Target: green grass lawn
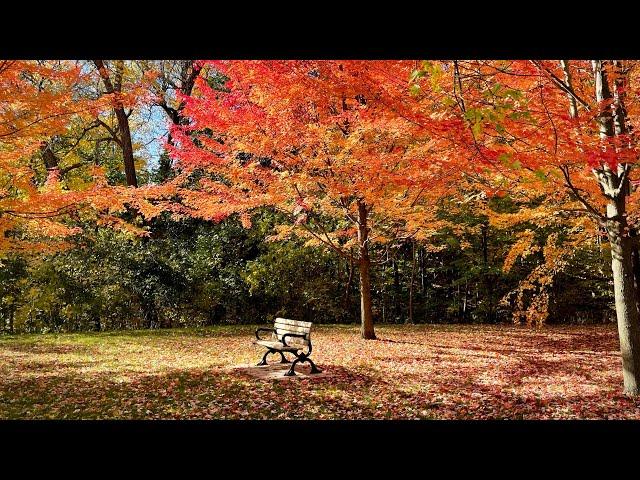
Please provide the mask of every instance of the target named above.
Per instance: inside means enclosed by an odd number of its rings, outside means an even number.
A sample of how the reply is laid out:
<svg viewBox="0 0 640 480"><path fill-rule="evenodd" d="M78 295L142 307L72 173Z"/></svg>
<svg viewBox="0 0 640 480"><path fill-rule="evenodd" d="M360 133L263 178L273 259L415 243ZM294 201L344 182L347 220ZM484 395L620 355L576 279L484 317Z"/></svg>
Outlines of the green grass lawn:
<svg viewBox="0 0 640 480"><path fill-rule="evenodd" d="M217 419L365 419L584 418L640 418L640 401L622 397L621 363L615 326L551 327L536 330L512 326L421 326L378 326L378 341L360 340L357 326L318 326L313 333L314 349L312 357L328 375L320 378L296 378L284 380L259 380L234 369L238 364L257 364L264 350L251 344L255 326L222 326L198 329L6 336L0 338L0 419L148 419L171 418Z"/></svg>

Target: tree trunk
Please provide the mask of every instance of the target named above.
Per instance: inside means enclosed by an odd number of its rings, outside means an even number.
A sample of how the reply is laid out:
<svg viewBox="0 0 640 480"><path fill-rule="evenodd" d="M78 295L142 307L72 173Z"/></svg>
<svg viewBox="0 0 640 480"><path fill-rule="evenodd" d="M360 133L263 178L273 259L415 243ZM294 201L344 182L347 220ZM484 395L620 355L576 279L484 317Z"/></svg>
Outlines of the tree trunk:
<svg viewBox="0 0 640 480"><path fill-rule="evenodd" d="M400 288L399 273L398 269L397 260L394 258L392 262L393 269L394 285L393 299L394 303L394 323L396 323L400 317L400 310L401 312L400 303Z"/></svg>
<svg viewBox="0 0 640 480"><path fill-rule="evenodd" d="M53 152L49 143L47 142L42 142L40 148L41 154L45 164L45 168L48 170L54 169L59 167L59 160L57 156Z"/></svg>
<svg viewBox="0 0 640 480"><path fill-rule="evenodd" d="M135 162L128 119L123 107L119 106L115 111L119 127L124 164L126 180L128 186L138 187L137 177L135 167Z"/></svg>
<svg viewBox="0 0 640 480"><path fill-rule="evenodd" d="M607 207L607 215L609 219L607 227L611 248L612 268L614 283L614 292L616 312L623 367L624 393L631 395L640 395L640 320L636 303L637 293L635 285L632 256L632 247L631 238L625 235L626 220L624 216L625 196L621 195L618 199L610 201Z"/></svg>
<svg viewBox="0 0 640 480"><path fill-rule="evenodd" d="M415 241L412 241L412 267L410 283L409 294L409 310L408 319L406 323L413 324L413 309L414 301L413 303L414 291L415 276L416 264L416 246Z"/></svg>
<svg viewBox="0 0 640 480"><path fill-rule="evenodd" d="M465 285L463 301L462 312L462 323L466 322L467 315L468 301L469 292L468 287L468 281L469 280L465 279Z"/></svg>
<svg viewBox="0 0 640 480"><path fill-rule="evenodd" d="M156 329L159 325L158 319L159 321L158 313L155 307L153 300L143 298L141 302L141 307L143 315L144 327L148 329Z"/></svg>
<svg viewBox="0 0 640 480"><path fill-rule="evenodd" d="M118 137L114 139L122 149L126 180L127 186L138 187L131 137L130 128L127 115L124 109L124 105L118 96L121 92L122 78L124 63L121 59L116 62L116 70L115 87L104 64L103 60L93 60L103 81L105 89L108 94L114 95L114 110L118 124Z"/></svg>
<svg viewBox="0 0 640 480"><path fill-rule="evenodd" d="M640 252L638 248L638 233L636 228L629 228L629 234L631 241L631 248L632 264L634 280L634 284L636 293L636 307L640 313Z"/></svg>
<svg viewBox="0 0 640 480"><path fill-rule="evenodd" d="M425 265L424 254L424 248L420 247L418 251L419 251L419 266L421 282L421 294L424 295L425 293L425 278L424 269Z"/></svg>
<svg viewBox="0 0 640 480"><path fill-rule="evenodd" d="M368 247L368 229L367 220L368 212L365 204L361 200L358 204L358 231L359 251L360 255L359 262L360 284L361 312L361 336L365 339L376 339L374 331L372 306L370 274L370 261Z"/></svg>
<svg viewBox="0 0 640 480"><path fill-rule="evenodd" d="M346 310L349 304L349 300L351 287L353 279L354 267L354 263L350 259L348 269L348 279L345 288L343 298L343 309Z"/></svg>
<svg viewBox="0 0 640 480"><path fill-rule="evenodd" d="M160 182L164 182L170 178L172 174L172 162L170 157L167 152L163 152L160 156L159 161L158 176ZM168 134L168 139L167 143L171 144L172 139L170 134Z"/></svg>
<svg viewBox="0 0 640 480"><path fill-rule="evenodd" d="M634 396L640 394L640 314L636 306L637 292L634 276L632 254L633 246L626 214L626 198L630 192L628 176L630 166L621 163L614 172L609 165L604 164L598 169L593 170L608 201L606 226L610 244L616 313L623 369L624 393ZM607 76L606 68L610 63L606 61L594 60L592 64L594 73L596 100L601 104L613 98L613 105L604 107L598 114L598 120L601 140L607 141L616 134L620 135L626 131L626 122L623 98L618 80L614 82L614 94L612 95Z"/></svg>
<svg viewBox="0 0 640 480"><path fill-rule="evenodd" d="M560 60L560 64L563 71L564 76L564 80L567 85L572 88L572 80L568 60ZM571 118L577 118L577 104L575 98L571 94L567 93L567 97L569 102L569 109Z"/></svg>
<svg viewBox="0 0 640 480"><path fill-rule="evenodd" d="M485 299L487 303L486 316L486 321L490 323L493 321L493 283L489 275L488 268L488 224L484 223L481 228L482 238L483 269L483 273L482 275L483 279Z"/></svg>

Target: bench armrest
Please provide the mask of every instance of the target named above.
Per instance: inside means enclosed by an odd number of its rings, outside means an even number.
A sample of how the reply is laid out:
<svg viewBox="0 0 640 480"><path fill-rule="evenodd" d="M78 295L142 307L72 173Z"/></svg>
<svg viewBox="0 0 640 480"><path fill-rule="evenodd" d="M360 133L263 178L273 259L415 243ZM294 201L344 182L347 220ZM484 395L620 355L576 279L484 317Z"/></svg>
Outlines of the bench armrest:
<svg viewBox="0 0 640 480"><path fill-rule="evenodd" d="M307 338L307 334L301 334L287 333L282 336L282 341L283 345L287 346L291 346L286 343L286 337L294 337L306 339Z"/></svg>
<svg viewBox="0 0 640 480"><path fill-rule="evenodd" d="M259 332L262 331L267 331L275 333L275 329L273 328L272 328L258 327L255 332L256 338L256 339L261 340L262 340L259 335Z"/></svg>

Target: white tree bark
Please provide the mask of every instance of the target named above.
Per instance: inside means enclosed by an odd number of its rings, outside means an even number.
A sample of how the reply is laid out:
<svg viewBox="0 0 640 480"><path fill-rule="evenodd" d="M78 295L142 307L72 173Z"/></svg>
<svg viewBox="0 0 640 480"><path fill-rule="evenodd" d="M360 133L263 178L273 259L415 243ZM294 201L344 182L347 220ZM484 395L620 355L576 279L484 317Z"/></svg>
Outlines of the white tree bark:
<svg viewBox="0 0 640 480"><path fill-rule="evenodd" d="M593 171L608 201L606 225L611 251L611 256L616 314L623 368L624 393L631 395L640 395L640 316L636 305L637 289L634 280L632 257L632 246L626 214L626 200L629 192L628 183L629 165L619 164L615 172L605 164ZM624 108L618 95L611 107L600 107L599 122L600 136L604 141L615 135L623 133L625 129ZM596 100L600 103L612 99L606 72L607 63L595 59L592 63L594 73Z"/></svg>

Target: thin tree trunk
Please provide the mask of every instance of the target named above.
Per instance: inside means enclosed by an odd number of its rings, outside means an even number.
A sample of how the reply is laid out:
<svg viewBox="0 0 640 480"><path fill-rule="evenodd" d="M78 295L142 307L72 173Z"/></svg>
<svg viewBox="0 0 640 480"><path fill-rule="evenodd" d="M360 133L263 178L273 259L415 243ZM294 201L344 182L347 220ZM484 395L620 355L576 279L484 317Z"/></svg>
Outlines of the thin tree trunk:
<svg viewBox="0 0 640 480"><path fill-rule="evenodd" d="M119 127L121 139L121 146L123 154L126 180L128 186L138 187L137 177L136 175L134 154L132 144L128 118L123 107L115 108L115 111Z"/></svg>
<svg viewBox="0 0 640 480"><path fill-rule="evenodd" d="M368 212L365 204L361 200L358 204L358 232L359 250L360 256L359 260L361 311L361 336L365 339L376 339L374 330L373 319L371 291L370 272L370 260L368 248L368 234L369 232L367 222Z"/></svg>
<svg viewBox="0 0 640 480"><path fill-rule="evenodd" d="M354 264L352 260L349 261L349 265L348 280L345 289L343 297L343 308L346 309L348 305L349 298L349 294L350 292L353 279L354 268Z"/></svg>
<svg viewBox="0 0 640 480"><path fill-rule="evenodd" d="M416 266L416 242L412 240L412 267L410 283L409 294L409 312L408 319L406 323L413 324L413 304L415 276Z"/></svg>
<svg viewBox="0 0 640 480"><path fill-rule="evenodd" d="M425 271L424 273L425 267L425 256L424 247L420 247L418 251L419 251L419 266L421 282L421 294L424 295L425 293Z"/></svg>
<svg viewBox="0 0 640 480"><path fill-rule="evenodd" d="M483 281L487 304L486 317L486 322L492 322L493 318L493 283L489 275L488 268L488 226L486 223L481 226L482 240L483 268Z"/></svg>
<svg viewBox="0 0 640 480"><path fill-rule="evenodd" d="M172 160L167 152L163 152L160 156L159 161L159 166L158 170L159 180L163 182L170 178L172 173ZM172 140L171 136L172 135L168 134L168 139L167 143L171 144Z"/></svg>
<svg viewBox="0 0 640 480"><path fill-rule="evenodd" d="M636 291L636 308L640 311L640 252L638 248L638 231L634 228L630 228L629 232L632 245L631 248L632 262L634 278L634 284Z"/></svg>
<svg viewBox="0 0 640 480"><path fill-rule="evenodd" d="M400 310L401 312L400 303L400 288L399 273L398 269L397 260L394 258L392 262L393 269L394 285L393 299L394 301L394 322L395 324L400 316Z"/></svg>
<svg viewBox="0 0 640 480"><path fill-rule="evenodd" d="M142 297L140 303L143 319L143 327L149 329L153 329L158 327L158 315L153 300Z"/></svg>
<svg viewBox="0 0 640 480"><path fill-rule="evenodd" d="M101 77L107 93L114 95L114 106L113 108L117 118L119 135L114 139L122 149L126 181L128 186L138 187L130 129L128 117L124 109L124 105L118 96L121 92L121 86L124 63L121 59L116 61L116 82L115 87L104 64L103 60L93 60Z"/></svg>
<svg viewBox="0 0 640 480"><path fill-rule="evenodd" d="M386 325L387 321L387 302L388 302L386 266L389 261L389 249L387 248L385 252L386 256L385 263L384 261L385 268L382 269L381 276L381 289L382 287L381 296L382 303L381 308L381 322Z"/></svg>
<svg viewBox="0 0 640 480"><path fill-rule="evenodd" d="M468 297L469 293L468 288L468 280L465 280L465 285L463 301L462 312L462 321L465 322L466 320L467 313Z"/></svg>
<svg viewBox="0 0 640 480"><path fill-rule="evenodd" d="M565 83L570 87L572 87L572 81L568 60L560 60L560 64L563 71ZM571 94L567 93L567 95L569 102L569 106L570 114L571 118L577 118L577 104L575 98Z"/></svg>
<svg viewBox="0 0 640 480"><path fill-rule="evenodd" d="M57 156L53 152L49 143L47 142L42 142L40 148L41 154L45 164L45 168L48 170L55 169L59 167L59 160Z"/></svg>

